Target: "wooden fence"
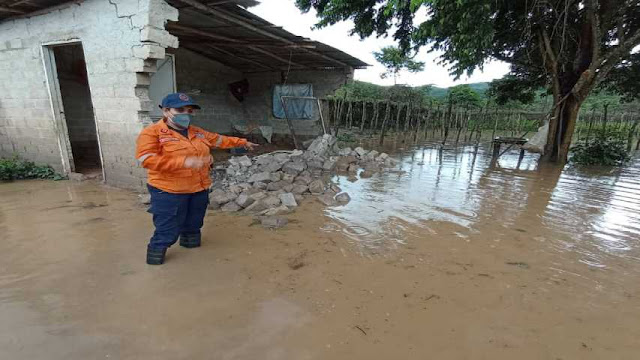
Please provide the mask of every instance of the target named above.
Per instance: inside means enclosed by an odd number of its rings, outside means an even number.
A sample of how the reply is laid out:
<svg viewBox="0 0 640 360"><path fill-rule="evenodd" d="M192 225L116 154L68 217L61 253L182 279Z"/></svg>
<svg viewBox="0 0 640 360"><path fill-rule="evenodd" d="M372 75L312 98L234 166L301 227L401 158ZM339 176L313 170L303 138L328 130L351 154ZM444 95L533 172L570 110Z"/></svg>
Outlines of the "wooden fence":
<svg viewBox="0 0 640 360"><path fill-rule="evenodd" d="M473 107L460 107L452 105L441 105L427 106L416 104L387 101L347 101L339 99L322 99L321 103L327 128L336 135L343 131L371 136L378 136L381 145L387 135L410 135L414 140L431 138L441 140L444 145L447 141L460 142L479 142L484 139L490 140L498 136L526 137L533 135L548 117L547 113L533 112L492 107L477 108ZM638 136L640 117L637 112L621 112L613 114L592 111L581 114L578 120L573 141L590 141L599 135L616 136L627 140L629 149L640 147L640 141L631 145Z"/></svg>

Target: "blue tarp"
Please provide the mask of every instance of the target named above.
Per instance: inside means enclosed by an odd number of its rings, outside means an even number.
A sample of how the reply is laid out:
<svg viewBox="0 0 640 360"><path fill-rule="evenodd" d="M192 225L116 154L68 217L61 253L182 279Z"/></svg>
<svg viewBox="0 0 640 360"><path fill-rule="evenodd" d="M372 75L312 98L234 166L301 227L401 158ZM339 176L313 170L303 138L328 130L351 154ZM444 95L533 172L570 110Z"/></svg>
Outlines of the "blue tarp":
<svg viewBox="0 0 640 360"><path fill-rule="evenodd" d="M273 113L276 118L285 118L285 113L281 101L281 96L298 96L313 97L313 89L312 84L292 84L290 85L275 85L273 92ZM313 119L313 110L316 105L313 100L297 99L284 99L287 106L287 115L289 119Z"/></svg>

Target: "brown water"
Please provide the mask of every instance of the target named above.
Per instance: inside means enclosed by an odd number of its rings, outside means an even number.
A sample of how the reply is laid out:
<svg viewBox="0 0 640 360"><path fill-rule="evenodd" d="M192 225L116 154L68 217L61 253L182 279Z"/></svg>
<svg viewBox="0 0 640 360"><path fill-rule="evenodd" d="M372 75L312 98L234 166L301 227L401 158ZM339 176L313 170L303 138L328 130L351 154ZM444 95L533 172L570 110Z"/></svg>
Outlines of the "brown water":
<svg viewBox="0 0 640 360"><path fill-rule="evenodd" d="M491 359L637 359L640 351L640 178L640 159L621 170L565 169L538 166L535 157L526 157L517 169L517 152L507 154L493 165L484 150L466 147L438 149L414 146L393 150L402 161L395 170L351 183L346 177L335 177L354 200L344 207L326 209L310 200L292 216L288 228L276 231L263 230L246 217L212 213L207 216L202 249L171 248L165 265L153 268L144 264L145 244L152 230L150 216L131 193L90 183L34 181L0 184L0 335L0 359Z"/></svg>
<svg viewBox="0 0 640 360"><path fill-rule="evenodd" d="M524 222L534 230L541 228L553 231L554 235L547 245L552 251L577 253L583 257L579 260L588 266L605 267L608 259L640 260L640 157L636 158L629 166L621 169L567 166L565 170L556 166L538 164L538 155L529 154L518 164L518 150L513 150L492 164L491 154L482 147L466 146L440 148L437 144L425 144L406 148L391 146L384 150L394 152L400 164L391 171L370 179L351 182L344 175L333 178L344 191L357 195L348 206L327 209L326 214L336 221L328 223L326 229L341 231L359 245L368 249L393 248L406 243L408 239L431 231L431 223L446 222L460 226L459 237L470 241L482 227L491 224L505 231L505 235L493 240L499 241ZM416 229L417 233L407 232Z"/></svg>

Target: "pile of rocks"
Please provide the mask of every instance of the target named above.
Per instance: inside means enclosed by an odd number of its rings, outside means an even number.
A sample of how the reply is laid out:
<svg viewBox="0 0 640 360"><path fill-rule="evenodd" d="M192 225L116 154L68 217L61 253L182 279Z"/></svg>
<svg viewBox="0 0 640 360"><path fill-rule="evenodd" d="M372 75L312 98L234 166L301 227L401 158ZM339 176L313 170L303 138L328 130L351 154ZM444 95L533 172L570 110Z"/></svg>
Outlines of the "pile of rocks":
<svg viewBox="0 0 640 360"><path fill-rule="evenodd" d="M369 177L385 168L397 163L386 154L375 151L367 151L359 147L355 149L347 148L340 149L334 136L324 135L313 140L306 150L278 151L250 158L245 156L231 158L227 164L219 165L214 169L214 188L210 195L210 207L226 212L239 212L264 217L277 216L290 213L303 201L309 197L314 197L327 206L345 204L350 201L350 196L330 181L328 175L335 173L349 173L355 181L357 172L364 168L359 177Z"/></svg>

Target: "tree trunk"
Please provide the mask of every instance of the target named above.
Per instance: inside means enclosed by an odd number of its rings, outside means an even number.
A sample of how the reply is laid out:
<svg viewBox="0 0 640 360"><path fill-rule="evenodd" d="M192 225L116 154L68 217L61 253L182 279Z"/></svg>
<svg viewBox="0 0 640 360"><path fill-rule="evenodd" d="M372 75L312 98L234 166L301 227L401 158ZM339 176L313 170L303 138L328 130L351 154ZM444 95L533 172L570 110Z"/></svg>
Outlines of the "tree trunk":
<svg viewBox="0 0 640 360"><path fill-rule="evenodd" d="M545 149L545 153L541 160L551 162L566 163L576 123L577 118L581 104L581 102L572 95L569 95L561 104L554 109L554 115L551 119L549 125L549 132Z"/></svg>

